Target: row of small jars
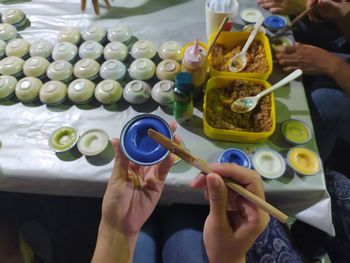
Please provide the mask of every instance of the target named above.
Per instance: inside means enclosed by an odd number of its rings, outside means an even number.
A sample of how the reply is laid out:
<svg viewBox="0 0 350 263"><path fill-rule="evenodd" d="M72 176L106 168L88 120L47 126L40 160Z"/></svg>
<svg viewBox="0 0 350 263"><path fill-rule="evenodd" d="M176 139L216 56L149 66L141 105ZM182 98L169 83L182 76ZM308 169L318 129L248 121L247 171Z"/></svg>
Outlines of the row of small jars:
<svg viewBox="0 0 350 263"><path fill-rule="evenodd" d="M118 81L112 80L103 80L96 85L91 81L87 79L77 79L70 83L68 86L62 82L53 80L43 83L40 79L32 77L26 77L19 80L11 76L6 76L0 76L0 101L11 99L15 94L17 99L25 103L33 102L39 98L42 103L49 105L56 105L60 104L68 97L74 104L85 104L91 101L94 97L100 102L104 104L113 104L119 101L123 95L126 101L132 104L141 104L146 102L152 97L154 101L162 105L170 105L174 100L174 92L173 94L174 81L162 80L156 83L152 89L149 84L144 81L138 80L129 81L124 88L121 85Z"/></svg>

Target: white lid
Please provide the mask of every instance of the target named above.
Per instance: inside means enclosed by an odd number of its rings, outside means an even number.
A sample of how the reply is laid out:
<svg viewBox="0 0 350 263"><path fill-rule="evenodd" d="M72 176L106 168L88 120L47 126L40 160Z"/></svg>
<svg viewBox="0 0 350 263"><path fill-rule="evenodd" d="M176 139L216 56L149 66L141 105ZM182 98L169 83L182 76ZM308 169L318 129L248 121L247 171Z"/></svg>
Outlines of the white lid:
<svg viewBox="0 0 350 263"><path fill-rule="evenodd" d="M24 102L29 102L34 100L38 97L39 93L40 90L42 86L42 81L37 78L29 77L25 77L18 81L17 86L16 84L15 92L18 99Z"/></svg>
<svg viewBox="0 0 350 263"><path fill-rule="evenodd" d="M3 75L5 76L0 76L0 99L3 99L8 97L15 92L15 88L17 83L17 79L12 76Z"/></svg>
<svg viewBox="0 0 350 263"><path fill-rule="evenodd" d="M5 23L0 23L0 39L4 41L8 41L15 38L17 35L17 30L13 25Z"/></svg>
<svg viewBox="0 0 350 263"><path fill-rule="evenodd" d="M69 99L78 104L87 102L93 97L95 88L95 84L91 81L86 79L77 79L75 80L69 84L68 89L68 95Z"/></svg>
<svg viewBox="0 0 350 263"><path fill-rule="evenodd" d="M72 65L69 62L65 61L59 60L51 63L48 67L47 71L47 75L51 80L55 80L64 81L71 78L73 73L73 69Z"/></svg>
<svg viewBox="0 0 350 263"><path fill-rule="evenodd" d="M26 17L23 11L19 9L8 9L3 13L2 20L5 24L6 23L14 25L16 24L20 24L25 18Z"/></svg>
<svg viewBox="0 0 350 263"><path fill-rule="evenodd" d="M7 57L1 60L0 63L0 74L5 75L14 75L22 71L24 63L24 61L22 58L11 56L12 57Z"/></svg>
<svg viewBox="0 0 350 263"><path fill-rule="evenodd" d="M89 58L97 60L98 59L102 56L103 52L103 46L99 43L95 41L85 41L79 48L79 56L82 58Z"/></svg>
<svg viewBox="0 0 350 263"><path fill-rule="evenodd" d="M123 96L126 101L133 104L141 104L145 102L150 98L151 94L151 88L146 82L139 80L135 80L130 82L124 87L123 94Z"/></svg>
<svg viewBox="0 0 350 263"><path fill-rule="evenodd" d="M100 42L106 37L107 33L106 29L98 25L92 25L90 26L82 32L82 38L86 41L95 41Z"/></svg>
<svg viewBox="0 0 350 263"><path fill-rule="evenodd" d="M118 60L112 59L114 60L108 60L104 62L101 66L100 71L100 76L104 79L109 79L118 80L123 79L126 73L126 67L123 63Z"/></svg>
<svg viewBox="0 0 350 263"><path fill-rule="evenodd" d="M29 58L24 64L23 67L23 71L26 76L31 77L39 77L45 74L47 69L49 65L50 64L48 60L42 57L31 57L33 58Z"/></svg>
<svg viewBox="0 0 350 263"><path fill-rule="evenodd" d="M107 147L109 142L109 138L106 132L102 130L98 129L93 129L87 131L80 136L77 146L79 151L86 156L94 156L99 154L104 151Z"/></svg>
<svg viewBox="0 0 350 263"><path fill-rule="evenodd" d="M163 80L175 80L175 75L181 71L181 67L179 63L177 62L178 61L166 59L168 60L164 60L159 63L156 69L156 74L158 79Z"/></svg>
<svg viewBox="0 0 350 263"><path fill-rule="evenodd" d="M96 87L95 92L95 96L97 100L104 104L111 104L116 102L119 101L122 96L123 92L123 88L122 87L118 81L112 80L107 79L100 82Z"/></svg>
<svg viewBox="0 0 350 263"><path fill-rule="evenodd" d="M141 58L149 58L149 59L153 58L156 54L157 52L154 43L148 40L140 40L134 43L130 52L131 56L136 59Z"/></svg>
<svg viewBox="0 0 350 263"><path fill-rule="evenodd" d="M241 9L240 16L241 18L244 22L249 23L256 23L259 17L263 17L262 13L257 9L253 8L246 8L242 10Z"/></svg>
<svg viewBox="0 0 350 263"><path fill-rule="evenodd" d="M0 58L2 58L5 54L6 42L0 39Z"/></svg>
<svg viewBox="0 0 350 263"><path fill-rule="evenodd" d="M53 60L60 60L69 61L73 61L76 56L77 56L78 50L77 46L71 43L67 42L60 42L55 45L52 51L52 56Z"/></svg>
<svg viewBox="0 0 350 263"><path fill-rule="evenodd" d="M94 78L94 77L98 76L99 71L100 69L100 65L94 60L89 58L85 58L80 60L74 65L74 66L73 70L74 74L77 78L88 79Z"/></svg>
<svg viewBox="0 0 350 263"><path fill-rule="evenodd" d="M115 41L106 45L104 49L104 56L106 60L112 59L116 59L122 61L124 61L127 57L128 53L128 49L126 45L120 42L116 41Z"/></svg>
<svg viewBox="0 0 350 263"><path fill-rule="evenodd" d="M131 39L132 35L131 29L127 26L122 24L117 24L119 25L115 25L108 29L108 36L107 34L108 39L110 42L117 41L125 43L126 42Z"/></svg>
<svg viewBox="0 0 350 263"><path fill-rule="evenodd" d="M58 34L58 42L68 42L76 45L80 42L81 36L79 29L75 27L65 27L61 29Z"/></svg>
<svg viewBox="0 0 350 263"><path fill-rule="evenodd" d="M174 82L169 80L162 80L158 82L153 86L151 94L152 98L158 103L162 105L167 105L173 102L174 102L174 94L173 90L174 86Z"/></svg>
<svg viewBox="0 0 350 263"><path fill-rule="evenodd" d="M153 77L155 73L156 66L155 66L154 62L149 59L145 58L141 58L134 61L133 61L131 65L130 64L129 73L130 77L136 80L147 80Z"/></svg>
<svg viewBox="0 0 350 263"><path fill-rule="evenodd" d="M7 56L14 56L22 58L26 56L29 52L30 46L29 42L23 39L13 39L15 40L11 40L7 45L5 51Z"/></svg>
<svg viewBox="0 0 350 263"><path fill-rule="evenodd" d="M180 61L182 57L181 52L182 47L178 42L172 41L168 41L163 43L158 51L159 57L162 59L170 59Z"/></svg>
<svg viewBox="0 0 350 263"><path fill-rule="evenodd" d="M61 102L66 98L67 94L67 86L63 83L59 81L49 81L44 84L40 90L39 95L41 102L45 104L56 104Z"/></svg>
<svg viewBox="0 0 350 263"><path fill-rule="evenodd" d="M43 58L48 58L50 57L54 46L53 45L51 42L44 40L38 40L33 43L30 48L30 56L35 57L33 56L45 57Z"/></svg>

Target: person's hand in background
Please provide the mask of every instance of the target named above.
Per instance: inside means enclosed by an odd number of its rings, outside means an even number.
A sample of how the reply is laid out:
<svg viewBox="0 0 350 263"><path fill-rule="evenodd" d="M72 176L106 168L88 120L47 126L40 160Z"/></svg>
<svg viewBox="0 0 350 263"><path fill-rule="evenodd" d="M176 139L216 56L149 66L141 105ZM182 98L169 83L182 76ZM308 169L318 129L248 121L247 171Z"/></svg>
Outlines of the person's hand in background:
<svg viewBox="0 0 350 263"><path fill-rule="evenodd" d="M99 15L100 13L99 0L92 0L93 5L94 9L96 15ZM83 11L83 13L86 9L86 1L88 0L81 0L81 11ZM109 0L104 0L105 4L107 8L110 8L111 6L109 2Z"/></svg>
<svg viewBox="0 0 350 263"><path fill-rule="evenodd" d="M272 13L281 14L298 14L304 11L306 7L306 0L257 0L258 5Z"/></svg>
<svg viewBox="0 0 350 263"><path fill-rule="evenodd" d="M203 233L204 242L207 254L210 262L231 263L245 262L245 255L258 237L266 227L269 221L269 215L265 212L258 208L252 203L227 188L221 176L231 178L238 183L264 200L264 191L261 177L255 171L231 164L211 164L210 167L213 172L207 175L199 174L191 183L191 187L196 188L206 188L206 195L209 200L210 206L210 212L206 220Z"/></svg>

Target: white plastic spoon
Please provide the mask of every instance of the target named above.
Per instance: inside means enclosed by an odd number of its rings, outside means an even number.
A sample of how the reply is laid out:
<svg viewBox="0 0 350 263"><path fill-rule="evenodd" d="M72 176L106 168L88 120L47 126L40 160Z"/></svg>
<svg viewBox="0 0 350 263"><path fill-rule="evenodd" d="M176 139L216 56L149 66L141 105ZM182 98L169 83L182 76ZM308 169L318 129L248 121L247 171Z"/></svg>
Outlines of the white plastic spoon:
<svg viewBox="0 0 350 263"><path fill-rule="evenodd" d="M244 69L247 63L247 60L246 53L254 39L260 28L264 20L264 18L260 16L257 20L256 25L255 23L254 28L248 38L241 52L235 55L230 61L229 66L229 70L232 72L238 72Z"/></svg>
<svg viewBox="0 0 350 263"><path fill-rule="evenodd" d="M302 75L302 70L298 69L293 72L277 83L271 87L265 90L254 96L246 97L238 99L231 104L231 110L237 113L245 113L250 111L254 109L256 106L259 100L264 96L285 85L286 84Z"/></svg>

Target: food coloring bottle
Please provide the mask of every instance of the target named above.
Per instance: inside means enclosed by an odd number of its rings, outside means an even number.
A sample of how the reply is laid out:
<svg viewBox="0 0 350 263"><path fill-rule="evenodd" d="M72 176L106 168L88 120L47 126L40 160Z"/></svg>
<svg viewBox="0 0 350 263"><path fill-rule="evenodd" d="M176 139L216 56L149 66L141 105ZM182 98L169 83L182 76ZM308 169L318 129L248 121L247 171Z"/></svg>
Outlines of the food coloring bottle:
<svg viewBox="0 0 350 263"><path fill-rule="evenodd" d="M182 72L177 74L175 78L174 95L174 101L173 114L178 123L182 123L192 118L193 112L193 104L192 95L193 89L192 78L191 74L186 72Z"/></svg>

